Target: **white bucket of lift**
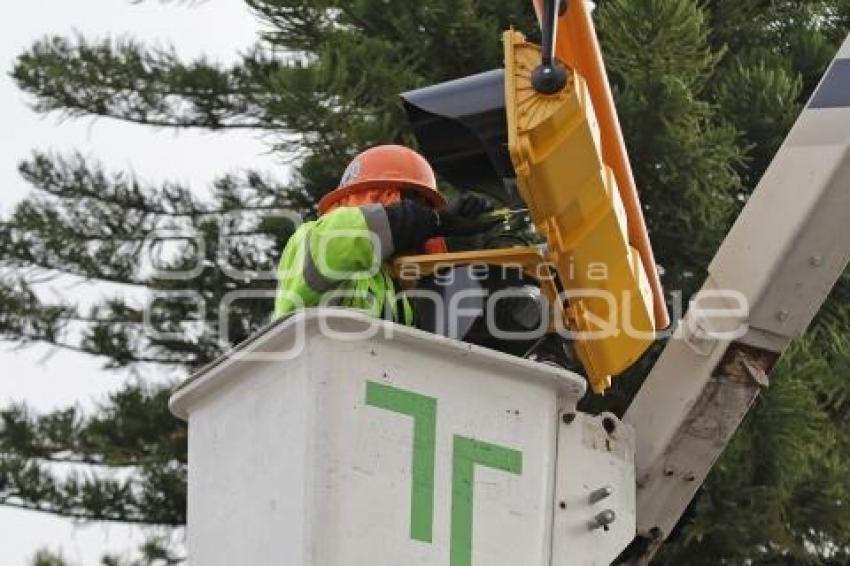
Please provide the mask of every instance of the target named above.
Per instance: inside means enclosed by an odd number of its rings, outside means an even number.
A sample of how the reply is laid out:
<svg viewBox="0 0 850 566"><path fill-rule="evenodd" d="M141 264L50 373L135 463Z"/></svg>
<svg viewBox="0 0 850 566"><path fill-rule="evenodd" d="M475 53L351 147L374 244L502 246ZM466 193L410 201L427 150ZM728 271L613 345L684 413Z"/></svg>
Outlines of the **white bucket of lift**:
<svg viewBox="0 0 850 566"><path fill-rule="evenodd" d="M634 478L632 430L612 417L591 417L574 411L585 389L584 379L570 372L384 322L344 309L306 310L266 329L237 351L193 376L171 398L172 412L189 421L189 465L188 530L189 559L195 566L401 566L526 566L608 564L634 536ZM595 524L599 517L614 518L610 525Z"/></svg>

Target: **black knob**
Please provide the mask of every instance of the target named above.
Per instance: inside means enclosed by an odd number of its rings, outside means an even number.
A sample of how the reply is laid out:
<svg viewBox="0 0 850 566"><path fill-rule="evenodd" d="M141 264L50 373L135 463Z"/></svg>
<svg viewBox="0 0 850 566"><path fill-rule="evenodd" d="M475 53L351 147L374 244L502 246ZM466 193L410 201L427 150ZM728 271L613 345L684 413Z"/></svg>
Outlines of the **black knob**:
<svg viewBox="0 0 850 566"><path fill-rule="evenodd" d="M534 89L541 94L554 94L560 91L566 86L569 75L567 68L557 60L553 60L550 64L541 63L532 71L531 82Z"/></svg>

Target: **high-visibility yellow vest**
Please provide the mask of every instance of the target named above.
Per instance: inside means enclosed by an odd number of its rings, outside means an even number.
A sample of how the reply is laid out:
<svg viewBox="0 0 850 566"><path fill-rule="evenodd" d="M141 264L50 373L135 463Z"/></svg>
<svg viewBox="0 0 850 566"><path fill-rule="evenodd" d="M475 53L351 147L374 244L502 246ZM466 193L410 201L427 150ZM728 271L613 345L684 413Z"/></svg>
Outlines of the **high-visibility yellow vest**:
<svg viewBox="0 0 850 566"><path fill-rule="evenodd" d="M374 204L357 207L342 207L335 209L316 220L302 224L288 241L278 266L278 285L273 319L278 319L302 308L321 306L345 306L364 310L378 318L384 318L408 325L413 324L413 314L409 301L402 295L397 295L394 282L384 262L395 253L386 213L381 205Z"/></svg>

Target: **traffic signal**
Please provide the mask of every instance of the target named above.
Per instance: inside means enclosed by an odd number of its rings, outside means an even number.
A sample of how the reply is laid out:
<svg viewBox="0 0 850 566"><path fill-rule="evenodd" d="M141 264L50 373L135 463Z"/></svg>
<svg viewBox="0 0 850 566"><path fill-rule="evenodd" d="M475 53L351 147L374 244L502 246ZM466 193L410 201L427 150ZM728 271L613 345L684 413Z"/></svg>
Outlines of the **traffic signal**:
<svg viewBox="0 0 850 566"><path fill-rule="evenodd" d="M562 39L544 42L544 52L513 29L503 34L506 67L402 94L420 148L437 171L460 190L480 190L504 201L523 200L535 228L548 242L545 259L554 265L561 289L562 315L574 347L595 392L602 392L610 386L610 376L619 374L635 362L653 342L656 331L669 323L654 261L591 22L583 2L572 2L556 22ZM546 48L563 59L546 56Z"/></svg>

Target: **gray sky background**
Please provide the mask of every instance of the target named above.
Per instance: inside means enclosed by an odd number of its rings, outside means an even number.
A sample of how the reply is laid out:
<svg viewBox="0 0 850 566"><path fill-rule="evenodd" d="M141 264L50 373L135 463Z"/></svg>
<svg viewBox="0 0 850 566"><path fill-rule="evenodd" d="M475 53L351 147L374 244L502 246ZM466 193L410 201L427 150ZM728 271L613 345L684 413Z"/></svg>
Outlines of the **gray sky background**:
<svg viewBox="0 0 850 566"><path fill-rule="evenodd" d="M148 181L183 181L202 194L211 180L225 172L251 167L282 176L285 169L257 136L246 132L218 134L153 130L108 120L60 120L58 116L40 116L29 110L27 98L8 76L16 56L41 36L81 34L88 38L131 36L153 45L173 45L185 59L205 54L226 64L255 41L260 24L241 0L214 0L164 5L154 0L135 5L125 0L30 0L8 8L0 23L0 157L0 212L4 217L31 190L17 174L17 163L35 149L68 152L75 150L102 162L107 169L129 171ZM103 371L98 360L74 353L52 352L40 347L16 350L9 343L0 343L0 404L24 401L42 412L76 403L90 409L106 392L119 388L127 379L138 379L132 374ZM143 539L140 529L108 524L80 524L52 516L0 507L0 563L9 566L26 566L37 549L43 547L59 550L75 565L94 565L105 551L126 552ZM70 296L93 297L102 291L95 286L57 284L52 292Z"/></svg>

